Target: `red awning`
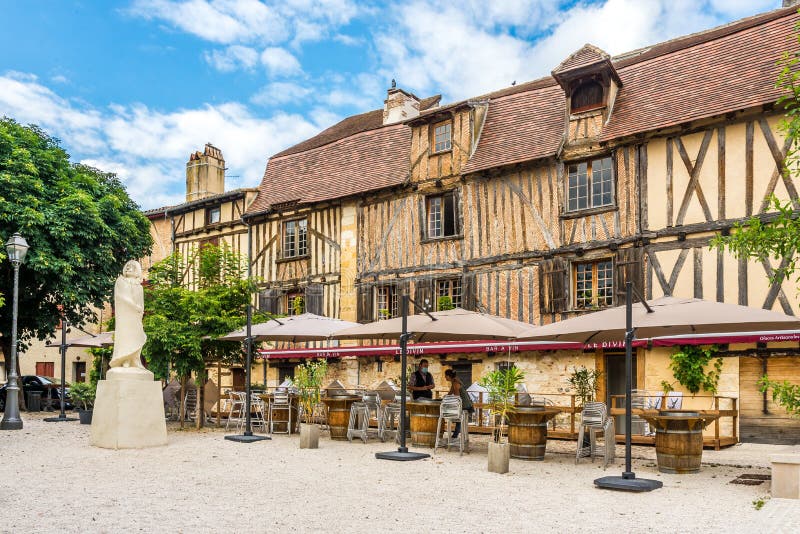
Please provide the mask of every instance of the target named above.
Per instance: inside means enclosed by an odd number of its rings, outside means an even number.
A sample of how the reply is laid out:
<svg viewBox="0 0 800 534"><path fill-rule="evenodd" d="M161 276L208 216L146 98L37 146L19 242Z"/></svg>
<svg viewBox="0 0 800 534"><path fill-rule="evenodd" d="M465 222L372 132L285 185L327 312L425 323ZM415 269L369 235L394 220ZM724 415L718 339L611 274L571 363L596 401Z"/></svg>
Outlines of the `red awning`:
<svg viewBox="0 0 800 534"><path fill-rule="evenodd" d="M582 349L583 345L579 343L569 343L530 341L472 341L464 342L418 343L408 345L407 352L411 356L434 354L463 353L513 352L543 350L553 350ZM335 358L351 356L362 357L389 356L400 355L400 345L377 345L372 346L337 347L331 348L304 348L276 350L272 349L262 349L257 352L256 359L317 358Z"/></svg>

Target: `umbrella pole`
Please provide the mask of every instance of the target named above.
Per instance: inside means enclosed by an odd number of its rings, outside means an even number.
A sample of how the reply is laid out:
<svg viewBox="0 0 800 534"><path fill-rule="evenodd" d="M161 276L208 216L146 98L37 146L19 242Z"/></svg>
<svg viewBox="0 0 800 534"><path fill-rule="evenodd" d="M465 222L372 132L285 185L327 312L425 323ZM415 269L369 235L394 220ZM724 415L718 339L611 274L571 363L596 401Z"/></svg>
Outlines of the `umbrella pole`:
<svg viewBox="0 0 800 534"><path fill-rule="evenodd" d="M632 410L631 401L632 379L633 341L635 333L632 322L632 299L634 290L631 282L626 282L626 324L625 345L626 357L625 366L626 370L625 421L625 470L621 476L613 476L603 477L595 480L594 484L600 488L639 492L650 491L663 487L663 483L659 481L646 479L637 479L631 465L631 435L632 431L631 424ZM604 435L604 441L609 439L609 435ZM651 310L645 303L649 312ZM615 441L615 437L610 438Z"/></svg>
<svg viewBox="0 0 800 534"><path fill-rule="evenodd" d="M246 416L246 424L244 433L241 435L233 435L225 436L225 440L247 443L258 441L272 439L266 436L257 436L253 434L251 423L251 377L252 355L252 297L248 292L248 299L246 309L246 337L245 341L246 349L246 367L245 371L246 385L246 400L245 404ZM252 249L252 227L242 218L248 229L247 280L251 281Z"/></svg>
<svg viewBox="0 0 800 534"><path fill-rule="evenodd" d="M376 453L376 458L385 460L402 461L418 460L430 457L429 454L413 452L408 451L406 444L406 397L407 375L407 341L410 336L408 329L409 297L406 293L401 296L402 322L402 332L399 340L401 351L401 391L400 422L399 426L400 438L400 445L397 451L393 451L382 453Z"/></svg>
<svg viewBox="0 0 800 534"><path fill-rule="evenodd" d="M60 393L60 414L56 417L49 417L44 419L45 422L59 422L76 421L76 418L67 418L65 411L65 375L66 353L68 346L66 339L66 332L69 324L66 319L62 319L62 332L60 348L61 366L60 376L61 380Z"/></svg>

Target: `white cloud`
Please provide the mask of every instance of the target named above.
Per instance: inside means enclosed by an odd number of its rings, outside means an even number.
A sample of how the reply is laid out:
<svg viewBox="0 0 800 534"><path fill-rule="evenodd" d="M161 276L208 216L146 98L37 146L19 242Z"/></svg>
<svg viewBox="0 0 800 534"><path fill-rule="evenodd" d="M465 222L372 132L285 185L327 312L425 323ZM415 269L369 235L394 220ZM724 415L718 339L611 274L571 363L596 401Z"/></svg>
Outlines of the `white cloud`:
<svg viewBox="0 0 800 534"><path fill-rule="evenodd" d="M777 0L757 0L753 2L718 0L610 0L600 3L578 3L562 11L557 11L559 3L542 0L507 0L488 3L472 0L457 5L448 1L415 0L389 10L388 23L375 31L374 37L381 66L379 72L386 77L395 77L401 87L424 93L441 91L449 101L467 98L507 86L514 80L523 81L546 75L564 59L588 41L614 55L721 24L734 17L746 16L775 6Z"/></svg>
<svg viewBox="0 0 800 534"><path fill-rule="evenodd" d="M302 69L298 60L290 53L283 48L275 47L268 47L263 50L260 56L261 62L272 75L294 75L302 73Z"/></svg>
<svg viewBox="0 0 800 534"><path fill-rule="evenodd" d="M56 82L54 83L64 84L69 82L69 80L66 76L62 75L58 74L60 75L55 75L51 77L51 81Z"/></svg>
<svg viewBox="0 0 800 534"><path fill-rule="evenodd" d="M289 82L274 82L263 87L255 94L251 97L250 101L255 104L267 107L289 103L298 103L306 99L312 92L312 88Z"/></svg>
<svg viewBox="0 0 800 534"><path fill-rule="evenodd" d="M295 114L278 113L266 118L256 116L240 103L228 103L164 112L139 104L127 105L111 105L103 109L89 107L64 98L38 82L33 76L0 75L0 115L6 115L24 123L38 124L49 133L61 139L63 145L77 160L117 174L122 178L132 197L145 209L183 201L185 181L185 162L191 152L202 148L206 142L211 142L222 149L231 174L241 177L226 184L228 188L259 185L268 156L313 135L328 125L334 117L330 114L314 113L311 120Z"/></svg>
<svg viewBox="0 0 800 534"><path fill-rule="evenodd" d="M203 55L206 62L218 70L224 72L228 72L236 70L240 68L251 69L258 63L259 55L255 49L239 45L233 45L221 50L206 51Z"/></svg>

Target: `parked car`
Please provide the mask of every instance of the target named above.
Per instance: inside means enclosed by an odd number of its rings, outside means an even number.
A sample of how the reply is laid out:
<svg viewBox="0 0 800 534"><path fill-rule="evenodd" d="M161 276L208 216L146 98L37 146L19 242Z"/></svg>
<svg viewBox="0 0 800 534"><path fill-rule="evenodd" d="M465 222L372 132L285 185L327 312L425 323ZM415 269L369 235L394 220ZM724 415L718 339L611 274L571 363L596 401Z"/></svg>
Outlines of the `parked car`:
<svg viewBox="0 0 800 534"><path fill-rule="evenodd" d="M32 391L38 391L42 393L42 409L46 409L49 400L52 409L60 409L60 384L54 378L35 375L24 375L20 377L19 382L26 398L28 393ZM7 383L0 387L0 411L4 411L5 407ZM74 408L69 399L69 388L66 386L65 391L66 397L65 408L70 409Z"/></svg>

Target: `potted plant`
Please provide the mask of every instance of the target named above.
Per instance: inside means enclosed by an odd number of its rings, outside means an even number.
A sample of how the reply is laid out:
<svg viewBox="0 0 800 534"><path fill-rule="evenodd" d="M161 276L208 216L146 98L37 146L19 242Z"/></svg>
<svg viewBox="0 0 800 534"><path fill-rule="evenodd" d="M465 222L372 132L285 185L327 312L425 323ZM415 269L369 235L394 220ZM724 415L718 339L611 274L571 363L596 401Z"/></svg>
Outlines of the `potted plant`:
<svg viewBox="0 0 800 534"><path fill-rule="evenodd" d="M298 390L303 422L300 426L300 448L307 448L314 449L318 448L319 438L319 427L314 421L314 411L321 401L321 385L327 373L327 361L321 360L300 365L295 369L294 385Z"/></svg>
<svg viewBox="0 0 800 534"><path fill-rule="evenodd" d="M598 380L603 372L595 369L590 370L583 366L579 367L573 367L573 371L567 380L574 390L576 395L582 404L593 401L597 392Z"/></svg>
<svg viewBox="0 0 800 534"><path fill-rule="evenodd" d="M503 474L509 471L510 447L504 432L507 421L508 414L515 410L514 401L518 386L524 379L524 373L516 367L512 367L505 369L492 371L482 377L479 383L488 390L489 405L495 419L496 424L488 450L488 471Z"/></svg>
<svg viewBox="0 0 800 534"><path fill-rule="evenodd" d="M78 407L79 416L81 424L91 424L92 420L93 404L95 400L96 390L96 384L89 382L76 382L70 385L69 395L74 405Z"/></svg>

